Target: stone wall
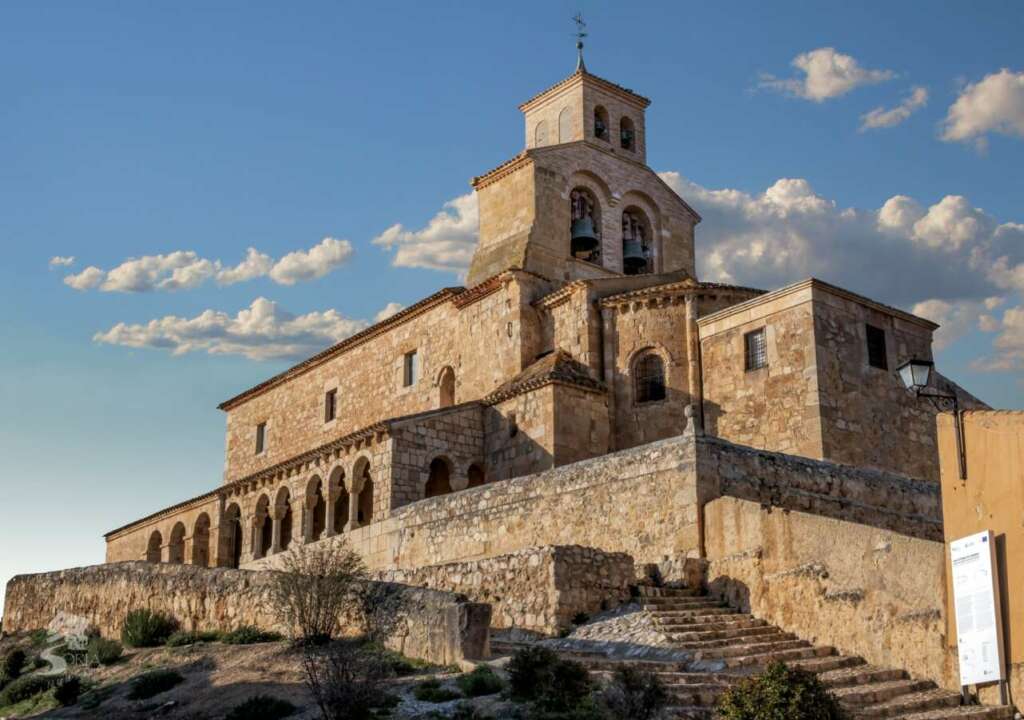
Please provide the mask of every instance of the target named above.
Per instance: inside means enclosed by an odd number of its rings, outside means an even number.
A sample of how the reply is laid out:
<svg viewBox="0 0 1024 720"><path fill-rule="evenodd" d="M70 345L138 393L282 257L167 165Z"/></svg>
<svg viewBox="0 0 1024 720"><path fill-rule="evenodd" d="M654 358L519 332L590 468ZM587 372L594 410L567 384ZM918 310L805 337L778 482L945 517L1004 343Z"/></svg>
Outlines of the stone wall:
<svg viewBox="0 0 1024 720"><path fill-rule="evenodd" d="M506 555L470 561L381 572L379 578L409 585L433 588L463 594L475 601L490 604L492 608L492 627L554 635L570 625L578 613L594 614L628 601L635 572L632 556L621 553L607 553L596 549L577 546L547 546L526 549Z"/></svg>
<svg viewBox="0 0 1024 720"><path fill-rule="evenodd" d="M606 393L587 390L566 384L554 384L553 389L553 430L554 466L560 466L604 455L610 451L610 428L607 397Z"/></svg>
<svg viewBox="0 0 1024 720"><path fill-rule="evenodd" d="M251 624L266 630L284 631L271 609L271 573L138 562L125 562L65 570L58 572L17 576L7 584L2 630L9 633L46 627L59 611L88 618L106 637L119 637L125 615L133 609L145 608L170 614L187 630L228 630ZM401 586L407 618L386 644L408 656L443 664L488 656L490 606L468 601L465 596L449 592Z"/></svg>

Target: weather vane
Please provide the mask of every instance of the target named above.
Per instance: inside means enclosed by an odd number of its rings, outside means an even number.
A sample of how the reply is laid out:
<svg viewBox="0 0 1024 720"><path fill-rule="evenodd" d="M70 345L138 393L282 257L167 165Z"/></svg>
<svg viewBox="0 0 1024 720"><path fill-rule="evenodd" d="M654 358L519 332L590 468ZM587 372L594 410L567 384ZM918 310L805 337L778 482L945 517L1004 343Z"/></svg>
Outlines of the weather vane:
<svg viewBox="0 0 1024 720"><path fill-rule="evenodd" d="M576 43L576 47L578 51L578 56L577 71L585 71L585 67L583 59L583 38L587 37L587 33L585 32L586 24L581 13L578 12L572 19L577 26L577 30L575 34L577 39Z"/></svg>

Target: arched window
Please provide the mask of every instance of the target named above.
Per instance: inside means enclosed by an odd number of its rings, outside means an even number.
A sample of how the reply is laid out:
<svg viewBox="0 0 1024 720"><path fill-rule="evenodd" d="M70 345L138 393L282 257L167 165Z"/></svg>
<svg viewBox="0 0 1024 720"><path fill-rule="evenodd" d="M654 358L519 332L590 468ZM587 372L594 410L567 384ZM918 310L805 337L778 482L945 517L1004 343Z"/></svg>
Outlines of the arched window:
<svg viewBox="0 0 1024 720"><path fill-rule="evenodd" d="M454 371L450 366L446 366L441 372L438 382L439 394L439 407L442 408L451 406L455 404L455 375Z"/></svg>
<svg viewBox="0 0 1024 720"><path fill-rule="evenodd" d="M372 522L374 506L374 488L372 479L369 470L369 464L363 469L363 483L362 488L358 496L358 512L357 516L360 526L366 525Z"/></svg>
<svg viewBox="0 0 1024 720"><path fill-rule="evenodd" d="M452 488L450 482L450 468L448 462L442 458L435 458L431 463L429 469L429 475L425 490L425 497L428 498L448 494L452 492Z"/></svg>
<svg viewBox="0 0 1024 720"><path fill-rule="evenodd" d="M324 497L322 482L319 477L314 477L308 485L306 495L306 507L307 519L305 525L305 532L304 541L313 542L319 539L324 532L326 519L326 503Z"/></svg>
<svg viewBox="0 0 1024 720"><path fill-rule="evenodd" d="M152 563L157 563L161 562L161 558L162 536L160 532L155 530L150 536L147 547L146 560Z"/></svg>
<svg viewBox="0 0 1024 720"><path fill-rule="evenodd" d="M197 519L194 526L192 538L192 564L198 566L205 567L209 566L209 559L210 547L209 549L211 523L209 515L204 512Z"/></svg>
<svg viewBox="0 0 1024 720"><path fill-rule="evenodd" d="M596 106L594 110L594 136L599 139L607 141L610 139L608 113L602 106Z"/></svg>
<svg viewBox="0 0 1024 720"><path fill-rule="evenodd" d="M566 107L559 113L558 120L558 143L566 143L572 141L573 131L573 117L571 108Z"/></svg>
<svg viewBox="0 0 1024 720"><path fill-rule="evenodd" d="M293 515L290 494L287 488L282 488L279 492L277 500L277 516L280 517L280 532L279 536L280 550L287 550L291 543L293 528Z"/></svg>
<svg viewBox="0 0 1024 720"><path fill-rule="evenodd" d="M570 215L571 219L570 232L572 257L594 263L600 264L600 245L601 227L599 206L592 192L588 188L578 187L570 192Z"/></svg>
<svg viewBox="0 0 1024 720"><path fill-rule="evenodd" d="M175 564L183 564L185 557L185 536L186 530L183 523L177 522L173 528L170 536L169 549L169 562Z"/></svg>
<svg viewBox="0 0 1024 720"><path fill-rule="evenodd" d="M226 510L220 525L220 540L221 554L218 563L234 568L239 568L242 552L242 528L240 507L233 502Z"/></svg>
<svg viewBox="0 0 1024 720"><path fill-rule="evenodd" d="M622 117L620 121L620 144L621 148L631 151L635 150L636 138L635 127L633 121L627 117Z"/></svg>
<svg viewBox="0 0 1024 720"><path fill-rule="evenodd" d="M631 275L653 273L652 234L644 214L635 208L627 208L622 214L622 235L623 273Z"/></svg>
<svg viewBox="0 0 1024 720"><path fill-rule="evenodd" d="M546 122L542 120L537 123L534 132L534 147L542 147L548 144L548 135Z"/></svg>
<svg viewBox="0 0 1024 720"><path fill-rule="evenodd" d="M634 364L635 386L635 396L637 404L662 400L666 398L664 364L660 356L653 352L649 351L639 356Z"/></svg>
<svg viewBox="0 0 1024 720"><path fill-rule="evenodd" d="M468 469L468 488L476 487L484 485L486 481L485 473L482 467L477 464L472 464Z"/></svg>

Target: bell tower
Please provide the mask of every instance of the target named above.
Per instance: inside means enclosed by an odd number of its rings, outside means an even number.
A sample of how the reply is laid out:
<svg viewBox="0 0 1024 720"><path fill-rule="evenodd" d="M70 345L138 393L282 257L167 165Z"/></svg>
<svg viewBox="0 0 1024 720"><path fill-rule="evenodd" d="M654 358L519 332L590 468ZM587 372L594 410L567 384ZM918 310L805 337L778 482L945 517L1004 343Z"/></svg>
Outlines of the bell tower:
<svg viewBox="0 0 1024 720"><path fill-rule="evenodd" d="M479 242L466 280L470 286L508 269L519 268L555 281L634 275L669 274L694 277L694 228L701 217L646 165L647 136L645 112L651 101L631 90L590 73L583 62L582 42L577 42L578 60L574 73L518 106L524 117L525 147L517 156L472 181L478 197L480 220Z"/></svg>

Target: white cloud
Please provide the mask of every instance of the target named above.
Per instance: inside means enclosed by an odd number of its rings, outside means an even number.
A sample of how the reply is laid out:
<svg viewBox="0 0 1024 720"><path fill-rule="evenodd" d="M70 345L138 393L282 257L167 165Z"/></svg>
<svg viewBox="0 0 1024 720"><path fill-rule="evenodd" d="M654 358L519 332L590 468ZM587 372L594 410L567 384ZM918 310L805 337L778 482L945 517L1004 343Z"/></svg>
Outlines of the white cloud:
<svg viewBox="0 0 1024 720"><path fill-rule="evenodd" d="M54 256L49 261L49 267L53 268L61 266L66 267L73 265L75 261L75 256Z"/></svg>
<svg viewBox="0 0 1024 720"><path fill-rule="evenodd" d="M976 327L984 329L982 318L986 315L983 311L985 304L981 302L965 300L949 301L934 298L917 303L910 308L910 312L938 323L940 327L933 336L934 349L943 349Z"/></svg>
<svg viewBox="0 0 1024 720"><path fill-rule="evenodd" d="M840 207L836 202L817 194L805 179L781 179L759 194L733 189L707 189L671 171L660 176L705 217L697 232L699 278L772 289L811 275L906 309L925 301L972 302L978 314L992 308L980 305L987 299L1006 297L1007 292L1024 290L1024 227L1013 223L1000 223L961 196L946 196L928 208L901 194L890 198L877 210Z"/></svg>
<svg viewBox="0 0 1024 720"><path fill-rule="evenodd" d="M957 99L949 109L942 129L941 138L946 141L976 141L984 144L987 133L993 132L1024 137L1024 72L1016 73L1004 68L998 72L988 75L978 82L965 86Z"/></svg>
<svg viewBox="0 0 1024 720"><path fill-rule="evenodd" d="M65 284L77 290L84 290L93 289L101 285L106 275L106 273L99 268L94 266L89 266L79 273L66 276L64 279Z"/></svg>
<svg viewBox="0 0 1024 720"><path fill-rule="evenodd" d="M253 279L267 275L273 267L274 261L270 256L258 251L252 247L248 247L245 260L233 267L221 270L217 274L217 282L222 285L229 285Z"/></svg>
<svg viewBox="0 0 1024 720"><path fill-rule="evenodd" d="M898 105L888 110L883 107L878 107L861 116L861 122L860 131L863 132L870 129L892 127L900 124L909 118L914 112L927 104L928 92L926 88L918 86L913 88L908 96Z"/></svg>
<svg viewBox="0 0 1024 720"><path fill-rule="evenodd" d="M280 309L275 302L260 297L234 316L221 311L207 310L192 318L184 318L171 315L142 324L119 323L105 332L95 333L94 342L138 348L155 348L168 350L177 356L192 352L239 355L256 360L284 359L299 360L317 352L366 328L367 322L343 317L334 309L297 316Z"/></svg>
<svg viewBox="0 0 1024 720"><path fill-rule="evenodd" d="M375 324L381 322L391 317L405 308L405 306L396 302L390 302L374 316L374 320Z"/></svg>
<svg viewBox="0 0 1024 720"><path fill-rule="evenodd" d="M275 282L285 285L292 285L299 281L318 279L347 262L354 252L350 241L329 237L325 237L320 243L307 251L295 251L284 256L270 269L269 275Z"/></svg>
<svg viewBox="0 0 1024 720"><path fill-rule="evenodd" d="M861 67L855 58L838 52L832 47L823 47L798 55L790 64L804 75L802 77L780 78L767 74L762 75L759 86L763 88L774 90L812 101L819 102L842 96L859 86L884 82L896 76L891 70L872 70Z"/></svg>
<svg viewBox="0 0 1024 720"><path fill-rule="evenodd" d="M299 281L320 278L348 261L354 252L349 241L326 237L318 244L306 251L294 251L275 262L270 256L250 247L244 260L232 267L225 268L220 260L212 260L200 257L193 251L177 251L162 255L150 255L129 259L108 271L92 266L80 273L65 277L64 283L77 290L99 289L106 292L131 292L170 291L196 288L212 279L224 286L261 277L268 276L277 284L292 285Z"/></svg>
<svg viewBox="0 0 1024 720"><path fill-rule="evenodd" d="M478 239L479 214L475 193L469 193L445 203L442 210L435 215L423 229L412 231L407 230L400 224L395 224L373 239L373 243L395 252L392 264L401 267L418 267L453 272L461 276L467 271Z"/></svg>

